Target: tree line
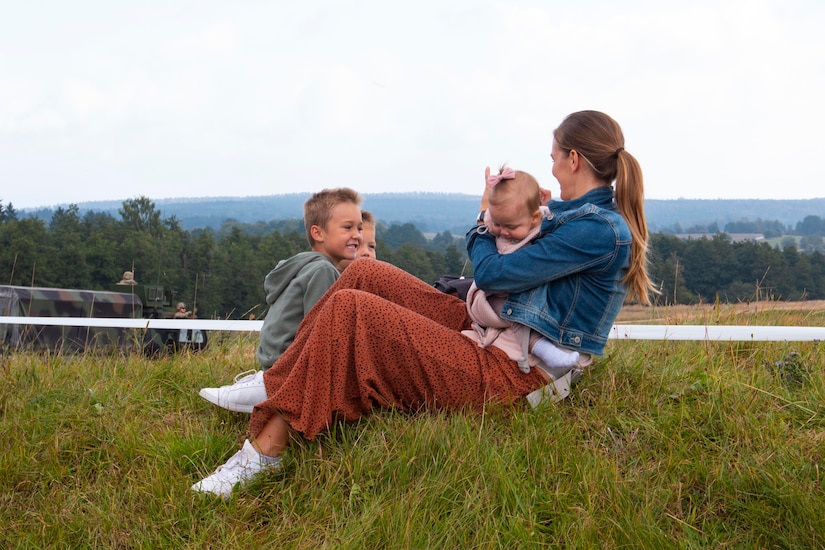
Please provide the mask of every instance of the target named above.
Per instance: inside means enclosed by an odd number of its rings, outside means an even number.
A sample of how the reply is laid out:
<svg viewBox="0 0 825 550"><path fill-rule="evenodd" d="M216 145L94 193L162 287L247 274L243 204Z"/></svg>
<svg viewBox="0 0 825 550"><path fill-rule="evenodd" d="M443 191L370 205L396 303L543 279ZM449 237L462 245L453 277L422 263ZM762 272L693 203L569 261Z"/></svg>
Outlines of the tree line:
<svg viewBox="0 0 825 550"><path fill-rule="evenodd" d="M116 217L108 213L90 212L80 215L77 205L56 209L48 223L39 218L19 216L12 206L0 204L0 284L97 290L114 290L124 271L133 271L138 283L162 285L190 308L195 307L199 318L260 318L266 312L263 278L279 261L309 249L302 221L297 219L251 224L228 221L219 229L184 230L176 216L163 218L152 200L142 197L124 201ZM447 233L428 240L411 224L380 226L377 252L380 258L429 281L449 272L460 272L466 258L461 240Z"/></svg>
<svg viewBox="0 0 825 550"><path fill-rule="evenodd" d="M263 278L280 260L309 249L301 220L282 220L251 224L227 221L218 229L185 230L174 216L164 218L151 199L142 197L124 201L116 217L108 213L90 212L81 215L76 205L56 209L48 223L35 217L20 217L11 205L0 204L0 284L100 290L112 288L126 270L133 271L139 283L160 284L196 310L201 318L260 318L265 312ZM650 273L663 292L657 298L660 304L686 304L719 300L726 301L825 299L825 256L820 252L802 253L790 241L781 247L762 242L732 242L724 232L709 238L683 240L663 232L651 235ZM464 247L463 235L453 236L448 230L426 238L412 223L385 225L378 223L377 256L431 283L443 275L473 274ZM816 225L814 218L806 220L807 227Z"/></svg>
<svg viewBox="0 0 825 550"><path fill-rule="evenodd" d="M656 233L651 236L650 271L652 279L659 285L662 293L658 298L661 304L691 304L718 301L729 303L762 300L783 300L787 301L825 299L825 255L818 251L808 253L800 252L791 240L782 246L773 246L767 242L744 241L732 242L726 233L719 233L709 238L683 240L671 235Z"/></svg>
<svg viewBox="0 0 825 550"><path fill-rule="evenodd" d="M753 220L743 220L726 223L721 230L716 222L709 225L695 225L683 230L678 222L674 224L672 229L662 232L670 234L678 234L683 233L692 234L703 233L712 235L718 233L734 234L738 233L755 234L760 234L766 239L772 239L781 238L781 248L793 246L802 251L809 252L825 252L825 219L815 215L806 215L802 220L797 222L795 226L784 225L777 220L764 220L760 218Z"/></svg>

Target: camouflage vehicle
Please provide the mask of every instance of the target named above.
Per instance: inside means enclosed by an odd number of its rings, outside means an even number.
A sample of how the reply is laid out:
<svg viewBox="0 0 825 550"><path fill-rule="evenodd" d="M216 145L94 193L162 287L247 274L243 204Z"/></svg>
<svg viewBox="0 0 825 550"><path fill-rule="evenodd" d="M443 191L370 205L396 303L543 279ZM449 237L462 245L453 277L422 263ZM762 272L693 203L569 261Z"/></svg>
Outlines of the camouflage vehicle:
<svg viewBox="0 0 825 550"><path fill-rule="evenodd" d="M164 292L162 285L135 285L126 287L118 285L115 290L108 291L12 286L0 286L0 316L106 318L129 319L153 318L161 319L174 317L167 314L172 298L172 292ZM207 342L206 332L198 329L135 329L131 328L47 325L16 325L0 323L0 348L47 350L58 352L84 352L94 349L125 351L139 349L148 354L187 349L198 351L204 348Z"/></svg>
<svg viewBox="0 0 825 550"><path fill-rule="evenodd" d="M50 288L11 286L0 286L0 316L54 317L131 318L140 318L143 314L143 306L137 296L129 293ZM140 338L134 329L114 327L61 326L53 325L18 325L0 324L0 347L16 349L45 349L58 352L62 351L83 352L93 348L106 348L114 350L129 350L140 344Z"/></svg>

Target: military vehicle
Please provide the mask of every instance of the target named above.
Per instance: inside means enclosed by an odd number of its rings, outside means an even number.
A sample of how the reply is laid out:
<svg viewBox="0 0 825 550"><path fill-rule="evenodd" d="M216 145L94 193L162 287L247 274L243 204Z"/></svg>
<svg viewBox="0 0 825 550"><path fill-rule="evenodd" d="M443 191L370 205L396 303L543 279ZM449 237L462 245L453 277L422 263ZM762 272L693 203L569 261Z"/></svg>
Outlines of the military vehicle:
<svg viewBox="0 0 825 550"><path fill-rule="evenodd" d="M133 318L142 318L144 308L137 296L129 293L34 287L10 286L0 286L0 316L48 317ZM0 346L13 349L44 349L58 352L65 351L84 352L94 348L103 348L126 351L142 345L140 335L133 329L114 327L64 326L54 325L22 325L0 324Z"/></svg>
<svg viewBox="0 0 825 550"><path fill-rule="evenodd" d="M166 319L176 317L172 309L173 292L165 290L162 285L141 285L133 283L113 285L112 290L99 291L36 287L0 286L0 316L104 318L127 319ZM67 326L63 325L0 324L0 347L8 349L35 349L59 352L84 352L94 349L126 351L140 349L148 355L185 349L199 351L207 345L207 331L191 328L160 328L134 329L118 327Z"/></svg>

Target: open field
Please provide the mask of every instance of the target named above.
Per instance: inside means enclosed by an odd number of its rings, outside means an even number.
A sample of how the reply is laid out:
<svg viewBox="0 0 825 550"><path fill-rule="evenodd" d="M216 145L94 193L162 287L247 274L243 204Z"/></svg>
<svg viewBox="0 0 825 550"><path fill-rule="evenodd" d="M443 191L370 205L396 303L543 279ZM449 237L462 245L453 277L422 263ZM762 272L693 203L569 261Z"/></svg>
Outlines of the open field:
<svg viewBox="0 0 825 550"><path fill-rule="evenodd" d="M151 360L138 356L16 354L0 357L0 525L0 548L548 548L825 548L825 356L822 342L683 342L613 341L565 402L537 409L488 407L484 412L407 415L385 410L353 425L339 425L316 441L296 441L287 454L283 470L263 477L225 502L192 493L189 487L235 452L245 436L248 416L215 408L196 395L201 386L226 383L238 372L254 367L255 335L226 334L213 337L206 352ZM822 303L805 305L709 306L690 308L625 308L619 322L784 325L824 324Z"/></svg>
<svg viewBox="0 0 825 550"><path fill-rule="evenodd" d="M617 323L656 324L692 324L699 323L722 324L757 324L748 320L772 316L780 318L782 313L794 312L802 314L796 321L820 318L820 323L812 323L812 326L822 326L825 322L825 300L812 300L801 302L782 302L778 301L729 304L680 305L664 307L629 305L624 306L617 319ZM781 324L775 322L767 324Z"/></svg>

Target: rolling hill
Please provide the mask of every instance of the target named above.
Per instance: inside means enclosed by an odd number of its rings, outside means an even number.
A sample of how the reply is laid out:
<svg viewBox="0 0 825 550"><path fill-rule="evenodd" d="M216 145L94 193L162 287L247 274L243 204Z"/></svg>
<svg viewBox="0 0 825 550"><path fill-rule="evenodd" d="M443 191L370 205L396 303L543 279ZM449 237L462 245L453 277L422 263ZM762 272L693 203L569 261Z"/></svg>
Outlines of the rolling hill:
<svg viewBox="0 0 825 550"><path fill-rule="evenodd" d="M699 225L710 225L715 223L722 229L727 222L746 220L775 220L792 227L808 215L825 216L825 197L805 200L743 199L738 200L716 199L646 200L647 219L651 232L673 230L676 224L683 228ZM218 228L227 220L249 223L302 218L302 203L308 198L309 192L266 196L202 198L152 199L164 218L175 216L185 229L204 227ZM440 232L447 230L460 235L475 219L480 199L477 195L438 193L381 193L377 194L364 194L364 208L372 211L380 222L386 225L412 223L422 232ZM77 205L81 214L88 211L107 212L118 218L122 201L81 202ZM25 215L32 215L46 219L51 218L52 208L20 210Z"/></svg>

